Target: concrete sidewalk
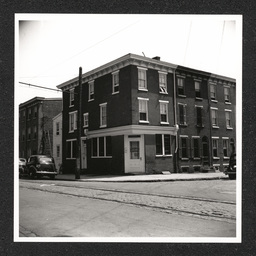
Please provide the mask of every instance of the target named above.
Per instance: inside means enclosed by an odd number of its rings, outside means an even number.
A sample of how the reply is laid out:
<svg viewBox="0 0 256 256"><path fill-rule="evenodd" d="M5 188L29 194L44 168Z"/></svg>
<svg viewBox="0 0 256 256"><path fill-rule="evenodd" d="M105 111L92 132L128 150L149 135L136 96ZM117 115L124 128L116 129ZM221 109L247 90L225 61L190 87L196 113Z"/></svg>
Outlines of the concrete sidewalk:
<svg viewBox="0 0 256 256"><path fill-rule="evenodd" d="M224 179L228 179L228 176L226 175L222 172L211 172L207 173L185 173L155 174L149 175L151 174L143 175L139 174L133 175L125 175L121 176L113 175L103 175L99 176L84 174L80 175L80 179L75 179L75 174L61 174L57 175L55 179L58 180L81 181L79 182L148 182L171 181L178 181L201 180L205 180Z"/></svg>

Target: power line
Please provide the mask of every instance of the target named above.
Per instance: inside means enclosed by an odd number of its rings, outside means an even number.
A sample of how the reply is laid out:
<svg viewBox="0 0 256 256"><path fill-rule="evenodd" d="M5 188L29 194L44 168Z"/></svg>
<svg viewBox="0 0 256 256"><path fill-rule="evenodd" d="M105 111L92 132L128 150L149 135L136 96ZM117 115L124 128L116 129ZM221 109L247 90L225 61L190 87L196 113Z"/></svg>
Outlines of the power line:
<svg viewBox="0 0 256 256"><path fill-rule="evenodd" d="M38 88L48 90L59 92L71 93L68 91L63 91L59 89L55 89L42 86L31 84L23 82L19 82L20 84L27 85L29 86ZM75 94L77 93L72 92Z"/></svg>

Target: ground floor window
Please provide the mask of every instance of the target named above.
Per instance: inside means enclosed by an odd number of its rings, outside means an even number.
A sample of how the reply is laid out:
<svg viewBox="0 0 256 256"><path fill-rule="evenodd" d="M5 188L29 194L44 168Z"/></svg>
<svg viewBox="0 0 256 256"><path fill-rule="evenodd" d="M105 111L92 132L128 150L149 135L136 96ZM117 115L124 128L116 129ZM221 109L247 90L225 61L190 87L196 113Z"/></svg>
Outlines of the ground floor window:
<svg viewBox="0 0 256 256"><path fill-rule="evenodd" d="M219 157L218 146L218 138L212 138L212 153L214 158L218 158Z"/></svg>
<svg viewBox="0 0 256 256"><path fill-rule="evenodd" d="M193 158L200 158L200 137L192 137L192 154Z"/></svg>
<svg viewBox="0 0 256 256"><path fill-rule="evenodd" d="M77 141L75 140L71 140L67 141L67 145L66 143L67 148L66 152L67 152L66 158L69 159L75 159L77 156Z"/></svg>
<svg viewBox="0 0 256 256"><path fill-rule="evenodd" d="M229 147L228 149L229 143L229 139L227 138L222 138L223 142L223 156L225 157L229 157Z"/></svg>
<svg viewBox="0 0 256 256"><path fill-rule="evenodd" d="M56 148L56 153L57 157L60 157L60 145L57 145Z"/></svg>
<svg viewBox="0 0 256 256"><path fill-rule="evenodd" d="M189 157L188 152L189 154L189 144L188 137L186 136L182 137L180 137L180 158L187 158Z"/></svg>
<svg viewBox="0 0 256 256"><path fill-rule="evenodd" d="M105 137L101 137L93 138L91 141L91 153L92 157L111 157L112 155L112 146L111 137L109 136Z"/></svg>
<svg viewBox="0 0 256 256"><path fill-rule="evenodd" d="M171 135L165 134L156 134L156 155L166 156L171 155Z"/></svg>

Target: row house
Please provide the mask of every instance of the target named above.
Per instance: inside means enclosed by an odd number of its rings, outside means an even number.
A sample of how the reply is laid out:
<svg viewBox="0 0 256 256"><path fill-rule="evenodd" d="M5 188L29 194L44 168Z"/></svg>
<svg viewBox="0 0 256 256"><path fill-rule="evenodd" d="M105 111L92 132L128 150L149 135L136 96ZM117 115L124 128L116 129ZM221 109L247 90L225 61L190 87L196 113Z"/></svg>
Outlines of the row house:
<svg viewBox="0 0 256 256"><path fill-rule="evenodd" d="M217 136L210 125L210 110L211 108L208 93L209 83L219 83L221 78L205 72L189 69L159 60L161 57L149 58L132 54L128 54L122 57L86 73L82 75L80 79L77 77L58 86L63 92L62 164L64 173L74 172L78 165L78 158L81 163L81 169L87 173L110 173L115 174L138 173L161 173L165 171L173 172L194 171L201 165L208 166L217 165L221 163L220 155L216 163L211 161L213 151L209 149L213 147L211 140ZM203 108L201 128L194 127L198 107ZM202 90L195 98L196 89L195 81L199 82ZM206 154L203 150L205 140L207 140L208 163L206 161ZM231 87L229 82L224 79L221 83ZM221 108L218 101L214 107ZM218 135L220 139L228 136ZM218 143L219 152L222 143ZM222 131L221 125L218 131Z"/></svg>
<svg viewBox="0 0 256 256"><path fill-rule="evenodd" d="M27 158L34 154L41 154L52 155L52 145L53 141L52 134L52 118L62 111L62 98L53 98L35 97L19 105L19 157Z"/></svg>
<svg viewBox="0 0 256 256"><path fill-rule="evenodd" d="M178 156L179 162L178 169L182 172L208 171L212 168L223 171L229 162L230 154L235 151L235 139L236 135L235 122L235 113L236 99L235 80L231 78L221 76L180 66L178 66L176 71L177 99L177 110L179 130L178 132L179 148Z"/></svg>

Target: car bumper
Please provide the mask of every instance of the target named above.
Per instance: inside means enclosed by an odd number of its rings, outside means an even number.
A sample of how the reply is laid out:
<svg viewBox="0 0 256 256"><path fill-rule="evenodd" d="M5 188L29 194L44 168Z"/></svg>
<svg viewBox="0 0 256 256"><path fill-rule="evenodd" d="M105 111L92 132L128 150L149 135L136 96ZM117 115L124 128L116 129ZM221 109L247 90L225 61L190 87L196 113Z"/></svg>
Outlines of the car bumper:
<svg viewBox="0 0 256 256"><path fill-rule="evenodd" d="M50 171L36 171L36 174L47 175L57 175L58 174L57 171L52 172Z"/></svg>

